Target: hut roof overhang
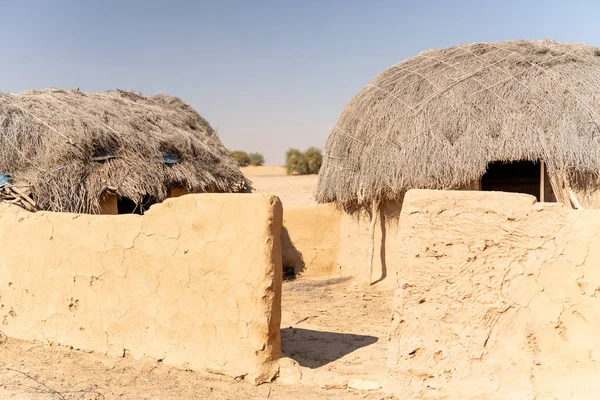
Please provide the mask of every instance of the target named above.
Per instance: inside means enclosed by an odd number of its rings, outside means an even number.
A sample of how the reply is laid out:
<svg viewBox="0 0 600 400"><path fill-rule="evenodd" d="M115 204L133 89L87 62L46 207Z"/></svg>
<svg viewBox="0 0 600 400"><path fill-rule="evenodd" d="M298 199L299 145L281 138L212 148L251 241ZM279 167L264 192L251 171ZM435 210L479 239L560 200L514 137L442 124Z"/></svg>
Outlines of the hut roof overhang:
<svg viewBox="0 0 600 400"><path fill-rule="evenodd" d="M27 185L39 209L66 212L99 213L101 196L109 192L137 201L149 196L158 201L164 200L171 188L180 187L192 192L233 192L248 191L250 183L243 175L212 127L191 106L176 98L164 95L144 96L134 92L114 91L102 93L84 93L77 90L61 90L50 89L16 94L0 93L0 175L9 175L15 185Z"/></svg>
<svg viewBox="0 0 600 400"><path fill-rule="evenodd" d="M567 177L574 172L597 177L600 171L600 48L578 43L558 43L550 40L528 41L523 40L495 43L478 43L425 52L391 67L378 75L352 99L343 111L328 139L316 195L317 201L353 205L398 199L410 188L450 189L460 187L483 176L489 163L494 161L541 160L545 162L549 173Z"/></svg>

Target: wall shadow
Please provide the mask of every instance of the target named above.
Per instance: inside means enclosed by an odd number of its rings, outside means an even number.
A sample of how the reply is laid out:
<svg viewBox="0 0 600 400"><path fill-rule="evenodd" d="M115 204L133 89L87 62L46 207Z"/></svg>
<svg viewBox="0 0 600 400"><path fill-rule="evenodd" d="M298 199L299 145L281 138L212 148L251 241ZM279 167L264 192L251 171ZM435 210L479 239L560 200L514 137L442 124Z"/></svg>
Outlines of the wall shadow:
<svg viewBox="0 0 600 400"><path fill-rule="evenodd" d="M295 247L291 239L287 228L283 226L281 234L282 265L283 267L284 280L292 279L305 270L305 264L302 253Z"/></svg>
<svg viewBox="0 0 600 400"><path fill-rule="evenodd" d="M321 367L341 358L360 348L368 346L377 342L379 338L371 336L310 330L290 327L281 329L282 350L284 355L297 361L301 366L313 369Z"/></svg>

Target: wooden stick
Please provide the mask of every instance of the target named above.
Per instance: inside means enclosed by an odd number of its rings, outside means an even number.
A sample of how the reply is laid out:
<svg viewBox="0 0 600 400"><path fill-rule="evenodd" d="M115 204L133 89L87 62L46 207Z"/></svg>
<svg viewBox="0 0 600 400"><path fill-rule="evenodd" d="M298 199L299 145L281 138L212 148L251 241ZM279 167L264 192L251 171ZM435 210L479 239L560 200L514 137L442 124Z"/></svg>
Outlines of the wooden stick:
<svg viewBox="0 0 600 400"><path fill-rule="evenodd" d="M379 204L373 200L372 207L372 215L369 232L370 238L370 244L368 257L369 273L369 284L371 285L373 284L372 279L373 265L374 257L375 227L377 219L378 213Z"/></svg>
<svg viewBox="0 0 600 400"><path fill-rule="evenodd" d="M20 205L28 211L33 212L37 211L36 210L36 208L31 206L29 203L22 200L18 203L15 203Z"/></svg>
<svg viewBox="0 0 600 400"><path fill-rule="evenodd" d="M575 208L575 209L582 210L583 210L583 208L576 197L574 193L570 187L567 187L567 189L571 202Z"/></svg>
<svg viewBox="0 0 600 400"><path fill-rule="evenodd" d="M10 189L15 193L20 196L23 200L30 204L35 210L36 207L36 203L24 192L22 190L15 187L11 187Z"/></svg>
<svg viewBox="0 0 600 400"><path fill-rule="evenodd" d="M540 161L540 194L539 199L540 197L540 202L544 202L545 200L545 165L544 161Z"/></svg>

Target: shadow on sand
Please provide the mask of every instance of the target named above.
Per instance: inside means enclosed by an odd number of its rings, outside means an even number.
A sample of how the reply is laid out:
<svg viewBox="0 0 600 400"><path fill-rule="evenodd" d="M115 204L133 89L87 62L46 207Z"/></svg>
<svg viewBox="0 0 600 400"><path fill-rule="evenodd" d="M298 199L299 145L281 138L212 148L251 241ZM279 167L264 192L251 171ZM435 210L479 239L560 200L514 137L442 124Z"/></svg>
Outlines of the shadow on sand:
<svg viewBox="0 0 600 400"><path fill-rule="evenodd" d="M361 335L349 334L294 328L293 327L281 329L282 348L284 355L297 361L301 366L309 368L318 368L328 364L345 356L360 348L368 346L378 341L377 337Z"/></svg>

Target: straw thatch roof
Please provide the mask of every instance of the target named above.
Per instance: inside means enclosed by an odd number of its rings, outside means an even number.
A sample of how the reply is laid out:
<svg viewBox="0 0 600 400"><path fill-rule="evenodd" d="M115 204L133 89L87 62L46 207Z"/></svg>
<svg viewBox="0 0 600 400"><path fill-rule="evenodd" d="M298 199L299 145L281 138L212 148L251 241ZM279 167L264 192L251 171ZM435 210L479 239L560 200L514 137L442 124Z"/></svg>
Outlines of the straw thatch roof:
<svg viewBox="0 0 600 400"><path fill-rule="evenodd" d="M170 188L181 187L193 192L228 192L249 191L249 184L211 126L191 107L179 99L163 95L147 97L131 92L115 91L103 93L83 93L78 90L42 90L17 95L0 93L0 174L10 174L15 185L27 184L38 209L69 212L98 213L100 197L111 192L138 202L151 196L155 201L164 201Z"/></svg>
<svg viewBox="0 0 600 400"><path fill-rule="evenodd" d="M399 199L406 190L414 188L453 189L482 177L489 162L495 161L544 160L550 174L576 174L597 177L600 170L600 49L583 44L563 44L548 40L524 41L481 43L423 52L382 72L353 98L342 113L327 142L325 163L320 173L316 196L318 201L353 205Z"/></svg>

